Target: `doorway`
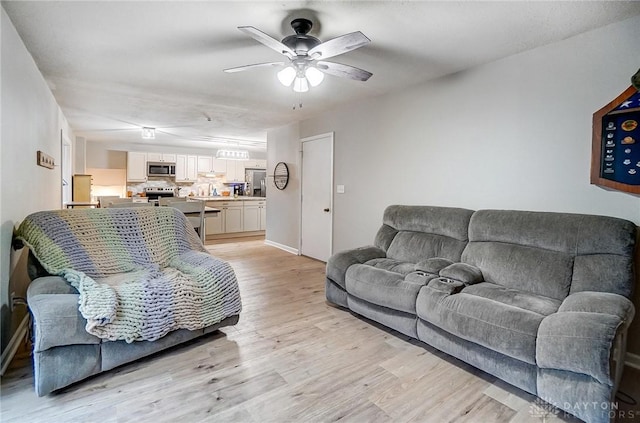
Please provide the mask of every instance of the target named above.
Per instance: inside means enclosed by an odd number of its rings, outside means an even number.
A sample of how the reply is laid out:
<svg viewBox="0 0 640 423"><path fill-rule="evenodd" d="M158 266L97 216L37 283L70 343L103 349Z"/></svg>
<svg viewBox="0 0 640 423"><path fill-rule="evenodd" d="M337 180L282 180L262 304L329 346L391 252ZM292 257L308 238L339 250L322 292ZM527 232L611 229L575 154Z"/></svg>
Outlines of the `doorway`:
<svg viewBox="0 0 640 423"><path fill-rule="evenodd" d="M333 197L332 193L333 181L333 155L334 133L330 133L302 139L301 144L302 163L301 170L301 225L300 254L326 262L332 253L333 213Z"/></svg>

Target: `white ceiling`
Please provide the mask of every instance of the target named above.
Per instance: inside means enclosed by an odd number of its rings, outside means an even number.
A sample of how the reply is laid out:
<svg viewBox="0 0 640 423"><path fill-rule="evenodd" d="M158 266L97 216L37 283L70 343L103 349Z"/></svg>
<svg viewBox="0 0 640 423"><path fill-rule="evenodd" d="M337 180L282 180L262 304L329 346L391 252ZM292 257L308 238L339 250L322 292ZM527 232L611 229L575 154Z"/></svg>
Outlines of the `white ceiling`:
<svg viewBox="0 0 640 423"><path fill-rule="evenodd" d="M640 2L490 2L364 1L318 2L261 1L257 2L221 1L198 2L178 1L41 2L3 1L2 4L34 58L75 133L93 141L142 143L140 126L158 127L155 145L217 146L216 138L253 141L264 148L267 129L299 120L346 102L400 90L417 83L486 63L640 14ZM312 33L323 41L359 29L373 41L369 45L330 60L362 68L374 73L368 82L360 82L328 76L323 84L300 97L278 83L275 68L264 68L233 74L222 73L223 68L280 60L284 57L236 30L241 25L254 26L279 40L293 33L288 23L295 17L308 17L315 23ZM303 108L295 111L291 107L302 98Z"/></svg>

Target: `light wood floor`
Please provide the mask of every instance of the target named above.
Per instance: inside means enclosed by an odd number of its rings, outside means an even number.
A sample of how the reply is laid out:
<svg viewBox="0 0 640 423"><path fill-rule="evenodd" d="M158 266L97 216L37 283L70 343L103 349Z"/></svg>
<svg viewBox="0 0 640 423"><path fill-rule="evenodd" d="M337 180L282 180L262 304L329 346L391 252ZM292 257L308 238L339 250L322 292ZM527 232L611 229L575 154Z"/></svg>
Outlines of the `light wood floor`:
<svg viewBox="0 0 640 423"><path fill-rule="evenodd" d="M32 386L32 369L28 356L16 361L2 380L0 401L2 422L263 422L321 422L342 420L352 422L542 422L530 413L535 398L469 366L397 333L358 318L347 311L329 306L324 298L324 263L295 256L264 244L259 239L246 242L219 242L208 246L212 253L229 261L235 268L240 282L244 308L238 325L100 375L44 398L36 398ZM637 399L638 373L633 370L623 383ZM559 414L545 421L573 421Z"/></svg>

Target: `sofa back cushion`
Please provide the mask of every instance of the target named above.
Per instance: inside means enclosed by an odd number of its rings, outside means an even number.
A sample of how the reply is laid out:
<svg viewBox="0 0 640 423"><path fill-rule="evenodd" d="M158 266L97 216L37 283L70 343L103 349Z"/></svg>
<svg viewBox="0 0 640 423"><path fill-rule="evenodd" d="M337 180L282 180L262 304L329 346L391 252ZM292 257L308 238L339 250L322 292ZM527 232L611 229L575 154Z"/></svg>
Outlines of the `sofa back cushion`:
<svg viewBox="0 0 640 423"><path fill-rule="evenodd" d="M635 225L628 221L609 217L560 213L496 210L479 210L472 216L469 228L469 242L462 255L462 260L481 269L485 281L561 300L571 293L583 291L599 291L616 293L629 297L633 285L632 266L635 237Z"/></svg>
<svg viewBox="0 0 640 423"><path fill-rule="evenodd" d="M423 260L434 257L440 257L455 261L459 261L468 239L468 225L473 211L464 209L443 207L391 205L384 211L383 225L378 232L374 242L376 246L386 251L387 257L401 261L416 263Z"/></svg>

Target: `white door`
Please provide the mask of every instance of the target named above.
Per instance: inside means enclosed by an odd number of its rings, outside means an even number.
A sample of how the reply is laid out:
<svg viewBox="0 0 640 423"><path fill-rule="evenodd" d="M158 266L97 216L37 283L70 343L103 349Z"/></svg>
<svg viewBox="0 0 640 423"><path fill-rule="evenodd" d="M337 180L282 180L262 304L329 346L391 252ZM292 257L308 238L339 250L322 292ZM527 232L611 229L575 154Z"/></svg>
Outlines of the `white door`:
<svg viewBox="0 0 640 423"><path fill-rule="evenodd" d="M333 133L302 139L302 165L301 176L302 182L301 231L300 250L301 254L326 262L332 253L332 215L333 155Z"/></svg>

